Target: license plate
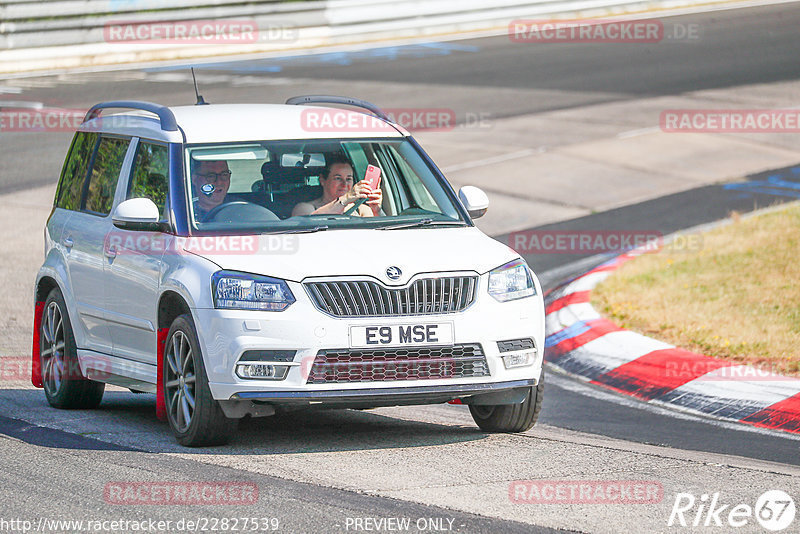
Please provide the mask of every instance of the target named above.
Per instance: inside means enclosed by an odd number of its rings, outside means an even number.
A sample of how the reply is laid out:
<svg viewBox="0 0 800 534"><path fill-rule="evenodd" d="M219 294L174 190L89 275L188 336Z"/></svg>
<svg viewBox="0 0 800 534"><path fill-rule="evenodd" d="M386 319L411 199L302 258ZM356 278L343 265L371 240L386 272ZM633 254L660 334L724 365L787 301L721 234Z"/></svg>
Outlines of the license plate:
<svg viewBox="0 0 800 534"><path fill-rule="evenodd" d="M406 324L363 326L350 326L350 346L355 348L408 346L425 345L452 345L454 340L453 323L426 323L422 324Z"/></svg>

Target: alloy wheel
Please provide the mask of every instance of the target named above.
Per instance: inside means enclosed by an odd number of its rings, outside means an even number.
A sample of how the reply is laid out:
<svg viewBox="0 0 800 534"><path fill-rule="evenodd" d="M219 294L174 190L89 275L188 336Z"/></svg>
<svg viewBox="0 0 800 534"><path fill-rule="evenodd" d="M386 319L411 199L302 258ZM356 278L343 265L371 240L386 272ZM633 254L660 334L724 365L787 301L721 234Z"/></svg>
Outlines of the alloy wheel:
<svg viewBox="0 0 800 534"><path fill-rule="evenodd" d="M195 401L196 379L194 356L189 339L184 332L179 330L174 333L168 347L166 357L165 397L167 401L167 411L177 431L181 433L186 432L191 424L195 409Z"/></svg>
<svg viewBox="0 0 800 534"><path fill-rule="evenodd" d="M43 385L49 395L53 396L57 395L66 376L65 367L65 333L62 312L57 302L51 302L45 311L41 327L40 356L42 368Z"/></svg>

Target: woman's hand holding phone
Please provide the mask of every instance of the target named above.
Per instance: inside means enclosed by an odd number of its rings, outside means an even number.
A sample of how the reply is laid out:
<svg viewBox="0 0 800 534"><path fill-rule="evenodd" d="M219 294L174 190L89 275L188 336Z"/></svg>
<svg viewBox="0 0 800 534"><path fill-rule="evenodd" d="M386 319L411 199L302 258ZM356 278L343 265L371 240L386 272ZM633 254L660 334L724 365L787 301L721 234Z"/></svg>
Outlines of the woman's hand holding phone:
<svg viewBox="0 0 800 534"><path fill-rule="evenodd" d="M351 208L347 209L343 214L349 215L359 209L360 206L365 203L371 208L374 216L379 215L380 209L382 202L382 192L380 188L381 174L380 168L369 164L363 180L354 185L353 192L360 197Z"/></svg>

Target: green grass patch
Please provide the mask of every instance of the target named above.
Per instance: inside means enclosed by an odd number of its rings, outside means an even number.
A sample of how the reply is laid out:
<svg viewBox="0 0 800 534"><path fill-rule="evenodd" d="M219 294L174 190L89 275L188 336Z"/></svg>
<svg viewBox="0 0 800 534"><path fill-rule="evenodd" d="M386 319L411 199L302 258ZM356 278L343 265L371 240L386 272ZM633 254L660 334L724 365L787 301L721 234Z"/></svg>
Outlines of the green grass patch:
<svg viewBox="0 0 800 534"><path fill-rule="evenodd" d="M702 235L702 245L691 251L669 246L656 253L646 254L625 264L592 292L592 303L596 309L623 327L654 337L688 350L761 367L781 374L800 376L800 206L795 205L782 210L744 219L733 213L729 224Z"/></svg>

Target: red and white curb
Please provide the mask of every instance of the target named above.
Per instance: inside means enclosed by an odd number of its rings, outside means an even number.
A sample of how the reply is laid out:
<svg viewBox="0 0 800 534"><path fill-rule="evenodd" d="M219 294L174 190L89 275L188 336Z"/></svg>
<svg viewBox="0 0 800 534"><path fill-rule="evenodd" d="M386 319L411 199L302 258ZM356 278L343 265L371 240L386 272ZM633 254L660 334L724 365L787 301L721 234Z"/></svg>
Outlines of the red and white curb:
<svg viewBox="0 0 800 534"><path fill-rule="evenodd" d="M599 315L590 303L591 290L620 266L643 252L631 251L606 262L548 294L546 298L546 342L545 359L550 365L586 381L656 404L669 406L684 411L771 429L800 433L800 380L772 373L752 367L693 353L621 328Z"/></svg>

